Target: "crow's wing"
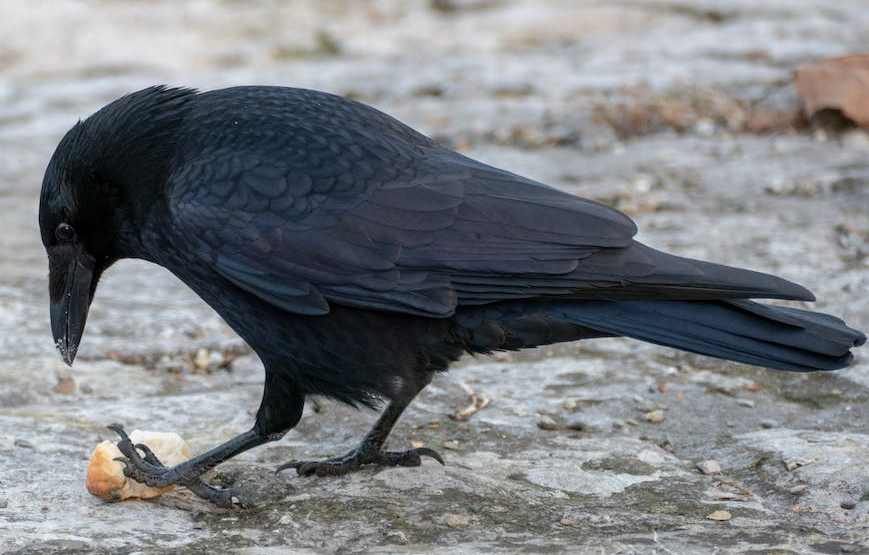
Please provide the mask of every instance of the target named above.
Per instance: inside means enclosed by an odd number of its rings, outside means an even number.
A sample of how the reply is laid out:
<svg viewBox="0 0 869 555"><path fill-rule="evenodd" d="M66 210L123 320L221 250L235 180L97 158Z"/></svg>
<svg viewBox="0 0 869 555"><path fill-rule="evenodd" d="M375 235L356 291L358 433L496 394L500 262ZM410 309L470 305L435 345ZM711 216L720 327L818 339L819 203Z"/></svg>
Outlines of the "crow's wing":
<svg viewBox="0 0 869 555"><path fill-rule="evenodd" d="M546 279L564 276L575 270L581 261L603 247L625 247L637 229L625 215L599 204L584 200L435 147L415 156L400 156L383 163L369 153L359 151L354 160L297 166L273 157L235 152L214 152L184 166L172 177L169 198L173 223L199 258L238 286L293 313L318 314L328 313L328 302L432 316L450 316L458 304L568 292L569 286L545 284Z"/></svg>
<svg viewBox="0 0 869 555"><path fill-rule="evenodd" d="M328 313L330 303L436 317L451 316L458 306L536 297L607 298L701 298L756 297L811 298L807 290L773 276L665 255L633 241L637 226L622 213L476 161L402 133L368 133L358 128L324 137L325 127L293 141L247 148L242 145L200 153L171 176L168 197L173 225L198 259L237 286L289 312L313 315Z"/></svg>

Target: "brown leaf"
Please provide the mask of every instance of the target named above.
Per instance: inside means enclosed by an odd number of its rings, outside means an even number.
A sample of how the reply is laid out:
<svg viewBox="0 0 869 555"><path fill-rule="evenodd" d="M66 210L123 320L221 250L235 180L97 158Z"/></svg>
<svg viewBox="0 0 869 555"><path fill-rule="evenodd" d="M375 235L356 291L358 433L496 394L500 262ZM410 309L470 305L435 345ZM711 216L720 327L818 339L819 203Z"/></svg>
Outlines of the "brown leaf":
<svg viewBox="0 0 869 555"><path fill-rule="evenodd" d="M806 113L810 116L824 109L837 109L860 126L869 127L869 54L856 54L847 56L826 59L815 63L802 66L797 69L795 75L795 83L798 94L804 100Z"/></svg>

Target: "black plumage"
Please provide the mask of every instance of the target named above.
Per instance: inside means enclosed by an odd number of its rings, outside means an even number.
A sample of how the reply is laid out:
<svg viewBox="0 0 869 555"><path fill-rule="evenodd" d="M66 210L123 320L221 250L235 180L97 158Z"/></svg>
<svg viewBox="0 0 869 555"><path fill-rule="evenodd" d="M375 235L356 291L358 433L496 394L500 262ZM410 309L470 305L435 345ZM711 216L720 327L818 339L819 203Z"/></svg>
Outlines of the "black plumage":
<svg viewBox="0 0 869 555"><path fill-rule="evenodd" d="M352 404L392 403L359 449L340 459L318 463L291 463L302 473L342 473L366 464L419 464L419 455L438 456L429 450L387 453L380 450L394 420L431 378L465 352L482 353L595 337L624 336L750 364L792 371L831 370L845 366L865 336L828 315L755 303L752 298L815 300L807 289L775 276L673 256L635 242L636 225L621 212L459 155L367 105L320 92L278 87L240 87L209 92L153 87L118 99L72 129L61 141L45 173L39 223L51 263L52 327L65 360L72 362L99 276L112 262L125 257L143 258L168 268L213 307L258 354L266 367L266 387L254 429L179 468L165 469L151 454L140 455L118 428L131 477L154 484L182 483L207 498L226 505L228 495L199 481L201 472L246 449L279 437L298 422L306 395L325 395Z"/></svg>

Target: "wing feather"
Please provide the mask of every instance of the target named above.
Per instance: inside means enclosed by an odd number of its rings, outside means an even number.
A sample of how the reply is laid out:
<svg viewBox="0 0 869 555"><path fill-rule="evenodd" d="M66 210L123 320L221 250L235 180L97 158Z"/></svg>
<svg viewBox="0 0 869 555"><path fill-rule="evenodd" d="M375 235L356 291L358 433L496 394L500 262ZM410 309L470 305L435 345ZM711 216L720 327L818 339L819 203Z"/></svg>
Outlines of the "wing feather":
<svg viewBox="0 0 869 555"><path fill-rule="evenodd" d="M277 109L264 120L246 120L246 113L223 118L217 107L194 116L206 121L196 128L238 139L225 147L195 154L171 177L167 194L173 225L202 262L235 285L291 313L327 314L330 303L435 317L451 316L458 306L542 297L603 298L722 298L757 297L810 298L810 292L776 277L666 255L635 242L636 225L625 215L615 210L482 163L443 148L374 109L328 95L304 91L284 101L294 109ZM266 117L259 110L249 117Z"/></svg>

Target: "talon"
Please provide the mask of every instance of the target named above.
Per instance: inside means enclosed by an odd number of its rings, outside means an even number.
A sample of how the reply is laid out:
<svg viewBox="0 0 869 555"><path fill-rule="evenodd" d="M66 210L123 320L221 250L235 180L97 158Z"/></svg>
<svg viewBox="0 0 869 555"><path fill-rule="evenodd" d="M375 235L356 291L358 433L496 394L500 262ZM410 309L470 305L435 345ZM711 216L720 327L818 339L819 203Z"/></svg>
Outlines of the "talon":
<svg viewBox="0 0 869 555"><path fill-rule="evenodd" d="M418 448L414 450L419 456L426 456L431 458L435 460L443 466L445 466L445 461L439 453L432 449L422 447L424 448Z"/></svg>
<svg viewBox="0 0 869 555"><path fill-rule="evenodd" d="M114 423L107 426L108 429L113 431L120 436L122 440L130 441L129 437L125 431L122 425L118 423Z"/></svg>
<svg viewBox="0 0 869 555"><path fill-rule="evenodd" d="M279 466L275 469L274 473L277 474L285 470L290 468L294 468L298 470L304 463L303 461L296 461L294 460L283 464Z"/></svg>

